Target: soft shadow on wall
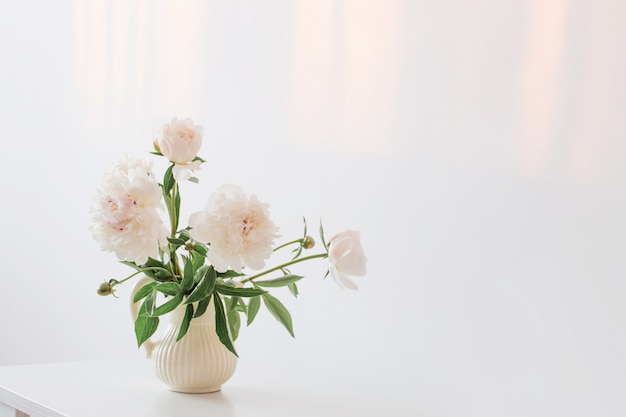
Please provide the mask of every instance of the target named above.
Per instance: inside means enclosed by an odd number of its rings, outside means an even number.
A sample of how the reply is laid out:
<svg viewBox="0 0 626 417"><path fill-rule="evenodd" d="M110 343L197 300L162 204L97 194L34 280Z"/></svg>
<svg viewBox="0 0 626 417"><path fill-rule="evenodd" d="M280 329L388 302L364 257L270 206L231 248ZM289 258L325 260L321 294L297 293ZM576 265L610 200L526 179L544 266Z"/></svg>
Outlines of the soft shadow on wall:
<svg viewBox="0 0 626 417"><path fill-rule="evenodd" d="M156 2L146 1L132 1L93 2L86 0L75 0L74 19L75 33L74 58L75 87L82 110L83 122L92 130L105 129L115 126L130 127L134 133L144 136L153 132L138 131L145 126L152 126L156 129L173 115L197 118L204 97L198 92L203 90L203 63L201 52L206 41L207 29L204 19L208 12L208 4L204 2L194 2L192 7L173 1ZM158 120L147 120L157 116Z"/></svg>
<svg viewBox="0 0 626 417"><path fill-rule="evenodd" d="M604 15L602 8L587 11L582 19L576 14L582 12L576 3L566 0L547 2L533 0L528 3L528 31L524 43L521 78L518 84L520 101L518 123L520 130L515 149L518 153L520 170L523 176L536 177L555 175L554 169L574 183L585 184L606 180L616 173L617 163L614 155L624 151L622 138L626 130L623 123L615 124L618 109L624 107L624 101L616 91L625 87L615 85L624 64L624 56L614 53L613 33L619 24L614 17Z"/></svg>
<svg viewBox="0 0 626 417"><path fill-rule="evenodd" d="M405 1L372 2L322 0L318 2L296 1L283 10L288 50L284 50L284 97L271 97L274 106L282 106L285 139L294 144L390 157L406 155L407 146L398 146L398 137L403 137L411 153L422 152L434 143L437 151L462 160L483 146L508 149L508 157L523 177L559 176L576 183L587 183L615 173L617 161L611 155L623 150L619 139L626 129L616 129L614 121L621 103L615 87L623 57L611 52L612 43L607 40L617 28L599 12L586 14L582 25L576 5L567 0L546 3L536 0L528 1L515 19L527 22L522 33L501 33L503 40L520 36L520 42L506 45L513 63L497 62L496 55L484 56L489 50L475 48L497 35L490 27L490 15L469 9L464 12L472 31L431 4L415 5ZM131 126L134 135L146 135L145 126L157 126L173 114L201 118L207 99L207 66L215 65L219 57L207 55L208 16L220 12L205 2L94 2L75 0L75 82L85 122L92 127ZM508 95L499 95L504 108L510 108L510 125L497 127L477 126L471 121L484 119L480 109L489 104L473 86L486 84L485 74L498 78L503 73L517 88ZM428 31L416 38L414 24L428 28L428 18L441 23L441 30L462 30L450 39L433 37L434 46L428 46ZM444 79L426 78L439 67L447 68ZM445 104L443 112L435 109L439 100ZM443 82L455 87L456 91L446 91ZM484 123L496 126L502 122L496 119ZM422 90L411 89L417 79ZM438 99L431 93L444 94Z"/></svg>
<svg viewBox="0 0 626 417"><path fill-rule="evenodd" d="M286 123L287 137L296 143L377 155L391 155L393 144L396 108L399 104L397 95L400 36L399 22L401 9L398 1L376 2L341 1L324 0L315 2L299 1L294 4L292 24L292 40L290 53Z"/></svg>

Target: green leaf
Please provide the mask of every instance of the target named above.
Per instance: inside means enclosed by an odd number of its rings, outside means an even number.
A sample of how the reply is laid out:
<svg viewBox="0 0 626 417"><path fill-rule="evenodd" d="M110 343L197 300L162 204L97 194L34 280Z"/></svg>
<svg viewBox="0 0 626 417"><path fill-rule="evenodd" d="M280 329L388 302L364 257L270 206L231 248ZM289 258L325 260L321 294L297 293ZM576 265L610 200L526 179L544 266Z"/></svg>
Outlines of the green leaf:
<svg viewBox="0 0 626 417"><path fill-rule="evenodd" d="M189 227L180 231L179 236L179 238L185 242L186 242L190 239L189 228Z"/></svg>
<svg viewBox="0 0 626 417"><path fill-rule="evenodd" d="M194 316L194 309L192 304L187 304L186 309L176 341L178 342L187 332L191 321Z"/></svg>
<svg viewBox="0 0 626 417"><path fill-rule="evenodd" d="M210 304L211 296L204 298L198 302L198 305L195 314L194 313L194 318L202 316L206 311L209 304Z"/></svg>
<svg viewBox="0 0 626 417"><path fill-rule="evenodd" d="M238 298L238 303L236 307L238 311L246 314L247 316L247 307L243 299L242 298Z"/></svg>
<svg viewBox="0 0 626 417"><path fill-rule="evenodd" d="M200 277L197 285L195 288L187 298L185 302L187 304L199 301L204 298L210 296L215 286L216 278L216 274L213 266L202 266L196 273L196 277Z"/></svg>
<svg viewBox="0 0 626 417"><path fill-rule="evenodd" d="M288 285L288 287L290 291L295 298L297 298L299 294L298 288L296 284L297 283L292 283Z"/></svg>
<svg viewBox="0 0 626 417"><path fill-rule="evenodd" d="M328 246L325 240L324 236L324 232L321 219L320 218L320 223L319 232L321 241L327 252L328 250Z"/></svg>
<svg viewBox="0 0 626 417"><path fill-rule="evenodd" d="M300 245L291 252L294 253L294 257L293 255L292 260L294 260L298 258L301 254L304 246Z"/></svg>
<svg viewBox="0 0 626 417"><path fill-rule="evenodd" d="M133 298L133 302L135 303L146 297L153 289L157 284L157 282L151 282L140 288L136 293Z"/></svg>
<svg viewBox="0 0 626 417"><path fill-rule="evenodd" d="M152 258L148 258L148 261L144 264L140 266L140 270L147 276L152 278L158 281L164 282L169 281L173 278L173 274L169 271L164 263L158 260Z"/></svg>
<svg viewBox="0 0 626 417"><path fill-rule="evenodd" d="M171 164L167 169L164 175L163 188L164 195L165 194L169 194L173 187L175 183L172 170L173 170L174 164Z"/></svg>
<svg viewBox="0 0 626 417"><path fill-rule="evenodd" d="M212 266L210 265L204 265L199 268L193 268L195 269L194 278L194 286L197 285L204 276L208 271L208 269Z"/></svg>
<svg viewBox="0 0 626 417"><path fill-rule="evenodd" d="M197 270L204 265L204 264L206 260L206 255L199 254L195 249L191 251L191 257L194 269Z"/></svg>
<svg viewBox="0 0 626 417"><path fill-rule="evenodd" d="M259 296L255 297L251 297L249 302L247 312L247 326L248 326L252 323L256 316L260 308L261 302L261 300Z"/></svg>
<svg viewBox="0 0 626 417"><path fill-rule="evenodd" d="M233 341L237 340L240 327L240 320L239 313L236 307L240 298L236 297L232 297L228 302L227 311L228 309L227 319L231 336Z"/></svg>
<svg viewBox="0 0 626 417"><path fill-rule="evenodd" d="M178 234L178 239L184 242L185 244L186 245L189 241L191 238L189 232L190 228L188 227L186 228L181 230Z"/></svg>
<svg viewBox="0 0 626 417"><path fill-rule="evenodd" d="M169 243L175 246L176 247L184 246L186 243L186 241L181 239L168 237L167 239Z"/></svg>
<svg viewBox="0 0 626 417"><path fill-rule="evenodd" d="M194 242L193 247L193 252L195 252L199 255L205 258L208 251L208 249L205 245L198 242Z"/></svg>
<svg viewBox="0 0 626 417"><path fill-rule="evenodd" d="M154 287L156 290L162 293L170 296L174 296L179 294L182 292L179 284L175 282L167 282L163 283L160 283Z"/></svg>
<svg viewBox="0 0 626 417"><path fill-rule="evenodd" d="M152 314L154 316L159 316L170 312L180 305L183 299L183 294L179 293L159 307L155 308Z"/></svg>
<svg viewBox="0 0 626 417"><path fill-rule="evenodd" d="M237 288L222 284L219 283L214 286L218 292L224 295L240 297L252 297L264 294L267 292L261 289L251 288Z"/></svg>
<svg viewBox="0 0 626 417"><path fill-rule="evenodd" d="M232 297L227 299L227 313L231 313L234 310L236 310L239 300L241 300L241 298L237 297Z"/></svg>
<svg viewBox="0 0 626 417"><path fill-rule="evenodd" d="M257 281L253 281L256 285L264 287L280 287L289 285L298 281L305 277L296 275L285 275L278 278L267 280Z"/></svg>
<svg viewBox="0 0 626 417"><path fill-rule="evenodd" d="M175 229L179 228L178 227L180 215L181 198L180 193L176 187L174 198L175 207L174 228Z"/></svg>
<svg viewBox="0 0 626 417"><path fill-rule="evenodd" d="M216 332L222 344L230 351L236 356L239 357L235 349L229 334L228 325L223 306L222 302L218 294L216 292L213 297L214 301L215 312L216 328Z"/></svg>
<svg viewBox="0 0 626 417"><path fill-rule="evenodd" d="M231 270L227 270L227 271L218 273L218 276L222 278L231 278L243 276L246 274L236 272L236 271Z"/></svg>
<svg viewBox="0 0 626 417"><path fill-rule="evenodd" d="M145 311L147 315L152 316L153 314L156 302L156 295L157 293L155 289L153 288L151 292L147 295L144 301L143 306L145 307Z"/></svg>
<svg viewBox="0 0 626 417"><path fill-rule="evenodd" d="M147 314L139 314L135 322L135 333L137 341L139 347L149 338L155 333L158 327L159 323L159 318L146 315Z"/></svg>
<svg viewBox="0 0 626 417"><path fill-rule="evenodd" d="M241 320L239 314L235 309L232 313L227 316L228 326L229 324L229 330L233 341L237 340L241 323Z"/></svg>
<svg viewBox="0 0 626 417"><path fill-rule="evenodd" d="M193 261L187 260L184 266L183 275L182 281L180 285L183 292L189 292L193 286L194 280L194 266Z"/></svg>
<svg viewBox="0 0 626 417"><path fill-rule="evenodd" d="M278 321L284 325L287 330L288 330L292 337L295 337L293 330L292 321L291 315L286 308L278 299L267 293L262 295L264 303L267 308L270 312Z"/></svg>

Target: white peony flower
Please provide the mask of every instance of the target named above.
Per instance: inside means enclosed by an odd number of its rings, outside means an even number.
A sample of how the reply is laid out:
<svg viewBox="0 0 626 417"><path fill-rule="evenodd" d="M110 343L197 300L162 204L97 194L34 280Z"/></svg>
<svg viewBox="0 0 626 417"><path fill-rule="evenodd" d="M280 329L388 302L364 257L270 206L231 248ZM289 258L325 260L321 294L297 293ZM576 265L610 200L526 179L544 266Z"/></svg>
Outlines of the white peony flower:
<svg viewBox="0 0 626 417"><path fill-rule="evenodd" d="M210 197L205 210L191 214L189 219L190 235L193 239L210 245L207 254L208 259L218 272L225 272L230 268L240 273L245 266L257 270L265 267L265 260L269 258L273 250L273 241L278 235L278 228L269 217L268 204L260 202L255 195L248 196L236 185L224 185L217 189Z"/></svg>
<svg viewBox="0 0 626 417"><path fill-rule="evenodd" d="M164 125L160 133L154 142L157 149L172 162L183 165L190 163L197 155L202 143L202 127L193 124L191 119L180 120L175 117L170 122Z"/></svg>
<svg viewBox="0 0 626 417"><path fill-rule="evenodd" d="M331 276L341 287L350 289L357 290L358 286L350 278L350 276L364 276L366 273L366 266L367 260L364 251L360 242L360 232L352 230L346 230L336 234L329 242L329 253L328 257L330 264L329 272Z"/></svg>
<svg viewBox="0 0 626 417"><path fill-rule="evenodd" d="M149 257L158 258L159 254L159 244L166 244L168 232L158 211L162 206L161 198L162 194L161 189L154 177L151 164L144 160L125 156L119 160L109 169L105 173L101 184L96 193L91 210L92 221L91 230L95 239L100 245L102 250L114 252L119 259L144 264Z"/></svg>

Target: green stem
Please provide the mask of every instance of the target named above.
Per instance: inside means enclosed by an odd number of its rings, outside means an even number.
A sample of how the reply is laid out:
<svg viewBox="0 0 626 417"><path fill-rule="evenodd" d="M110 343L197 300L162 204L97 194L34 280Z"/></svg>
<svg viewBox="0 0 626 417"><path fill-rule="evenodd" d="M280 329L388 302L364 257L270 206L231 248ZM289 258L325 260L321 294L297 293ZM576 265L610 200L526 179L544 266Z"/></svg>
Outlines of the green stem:
<svg viewBox="0 0 626 417"><path fill-rule="evenodd" d="M297 263L318 258L324 258L328 257L328 253L321 253L317 254L308 256L290 261L269 269L251 276L247 278L242 280L241 283L245 283L253 280L267 274L287 267Z"/></svg>
<svg viewBox="0 0 626 417"><path fill-rule="evenodd" d="M282 248L290 245L295 243L299 243L302 244L303 238L301 238L283 244L277 247L273 250L275 252Z"/></svg>
<svg viewBox="0 0 626 417"><path fill-rule="evenodd" d="M175 180L168 198L168 211L170 219L171 233L171 237L175 239L178 225L178 214L176 208L176 201L178 196L179 190L177 182ZM181 270L176 252L172 244L168 244L168 246L170 257L170 262L173 270L172 271L173 275L176 276L180 275Z"/></svg>
<svg viewBox="0 0 626 417"><path fill-rule="evenodd" d="M171 237L175 237L177 229L177 225L178 221L176 214L176 196L178 192L178 184L174 181L168 200L168 210L170 219L171 233Z"/></svg>
<svg viewBox="0 0 626 417"><path fill-rule="evenodd" d="M125 278L116 282L114 285L122 284L123 283L133 277L142 272L143 271L138 271Z"/></svg>
<svg viewBox="0 0 626 417"><path fill-rule="evenodd" d="M133 277L147 270L164 270L168 272L170 272L160 267L146 267L148 268L143 268L139 270L138 270L132 274L121 280L116 280L117 282L113 285L118 285L123 283L127 281Z"/></svg>

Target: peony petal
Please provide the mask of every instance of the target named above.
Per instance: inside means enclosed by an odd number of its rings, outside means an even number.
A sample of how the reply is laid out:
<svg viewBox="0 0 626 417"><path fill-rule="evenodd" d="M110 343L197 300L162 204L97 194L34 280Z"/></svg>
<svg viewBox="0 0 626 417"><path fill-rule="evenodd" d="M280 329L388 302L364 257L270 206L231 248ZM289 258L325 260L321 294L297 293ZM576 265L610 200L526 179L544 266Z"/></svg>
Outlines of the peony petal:
<svg viewBox="0 0 626 417"><path fill-rule="evenodd" d="M213 266L216 271L222 273L226 272L229 268L228 267L228 263L223 260L219 257L215 256L216 255L209 250L208 254L207 252L207 257ZM238 272L242 272L240 271L235 271ZM233 270L235 270L234 267Z"/></svg>
<svg viewBox="0 0 626 417"><path fill-rule="evenodd" d="M118 259L144 264L149 257L158 257L159 245L165 242L168 233L161 217L157 210L162 208L161 195L161 190L151 171L151 164L146 162L143 158L134 158L127 156L123 156L106 171L91 210L93 224L91 230L103 250L114 252Z"/></svg>
<svg viewBox="0 0 626 417"><path fill-rule="evenodd" d="M367 259L362 249L358 248L354 248L344 254L344 255L337 263L337 268L341 270L344 273L354 276L362 276L366 275L366 265Z"/></svg>
<svg viewBox="0 0 626 417"><path fill-rule="evenodd" d="M185 164L175 164L172 170L173 175L176 181L179 183L183 182L192 177L192 173L201 169L201 161L195 161Z"/></svg>
<svg viewBox="0 0 626 417"><path fill-rule="evenodd" d="M194 125L191 119L180 120L174 116L171 121L163 126L160 133L155 139L157 146L163 155L173 162L180 164L185 164L191 162L196 156L202 144L202 136L203 130L201 126Z"/></svg>
<svg viewBox="0 0 626 417"><path fill-rule="evenodd" d="M337 277L338 281L344 286L342 287L352 290L358 290L358 288L357 284L350 279L345 275L340 273Z"/></svg>
<svg viewBox="0 0 626 417"><path fill-rule="evenodd" d="M245 266L254 269L262 269L265 265L265 261L272 253L273 241L277 234L278 229L269 217L268 205L259 201L255 196L247 196L239 186L227 184L216 189L209 198L205 210L199 213L194 213L188 222L191 227L190 235L197 239L210 244L209 251L207 255L218 271L223 272L229 268L240 273Z"/></svg>
<svg viewBox="0 0 626 417"><path fill-rule="evenodd" d="M186 165L179 164L175 164L172 170L172 174L173 174L175 180L179 183L183 182L187 180L191 177L192 173L192 170Z"/></svg>
<svg viewBox="0 0 626 417"><path fill-rule="evenodd" d="M189 232L190 235L194 240L205 243L210 243L210 230L207 230L206 215L207 214L203 211L192 213L189 219L188 224L191 228Z"/></svg>
<svg viewBox="0 0 626 417"><path fill-rule="evenodd" d="M338 270L331 263L329 270L329 272L334 281L343 289L358 290L357 284L350 279L347 275L343 274Z"/></svg>
<svg viewBox="0 0 626 417"><path fill-rule="evenodd" d="M355 276L362 276L366 274L366 267L367 259L360 242L360 232L352 230L345 230L335 235L330 241L329 254L328 260L343 274Z"/></svg>

